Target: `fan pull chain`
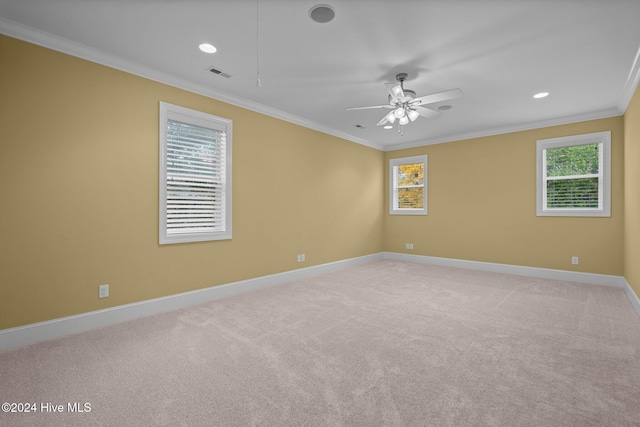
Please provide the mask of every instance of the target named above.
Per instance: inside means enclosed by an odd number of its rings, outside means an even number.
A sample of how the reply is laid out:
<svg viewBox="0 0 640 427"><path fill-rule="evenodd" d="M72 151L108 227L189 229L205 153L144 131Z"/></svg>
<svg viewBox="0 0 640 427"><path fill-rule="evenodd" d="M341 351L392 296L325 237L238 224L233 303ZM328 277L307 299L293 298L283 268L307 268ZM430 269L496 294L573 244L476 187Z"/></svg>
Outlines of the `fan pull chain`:
<svg viewBox="0 0 640 427"><path fill-rule="evenodd" d="M260 67L259 44L259 0L256 0L256 60L257 74L256 85L257 87L261 87L260 71Z"/></svg>

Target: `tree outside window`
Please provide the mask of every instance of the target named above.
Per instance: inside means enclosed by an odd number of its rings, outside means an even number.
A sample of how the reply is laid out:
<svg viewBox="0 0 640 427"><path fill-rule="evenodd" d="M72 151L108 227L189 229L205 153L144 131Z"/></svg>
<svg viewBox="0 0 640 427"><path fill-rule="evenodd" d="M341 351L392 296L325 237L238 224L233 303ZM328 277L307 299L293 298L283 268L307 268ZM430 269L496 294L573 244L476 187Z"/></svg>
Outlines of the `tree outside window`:
<svg viewBox="0 0 640 427"><path fill-rule="evenodd" d="M610 216L611 183L610 158L611 142L610 131L541 140L537 141L537 216Z"/></svg>
<svg viewBox="0 0 640 427"><path fill-rule="evenodd" d="M390 214L427 215L426 181L427 156L415 156L406 158L392 159L390 162Z"/></svg>

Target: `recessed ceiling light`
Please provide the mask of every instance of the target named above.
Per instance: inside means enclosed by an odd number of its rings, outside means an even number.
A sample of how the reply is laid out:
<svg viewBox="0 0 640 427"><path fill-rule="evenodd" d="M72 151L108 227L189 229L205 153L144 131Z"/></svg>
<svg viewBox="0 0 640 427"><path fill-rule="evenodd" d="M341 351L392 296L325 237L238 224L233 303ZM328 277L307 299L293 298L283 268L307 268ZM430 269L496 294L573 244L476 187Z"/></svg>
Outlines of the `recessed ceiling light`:
<svg viewBox="0 0 640 427"><path fill-rule="evenodd" d="M388 130L393 128L393 126L391 125L387 125L383 127L385 128L383 129L387 129Z"/></svg>
<svg viewBox="0 0 640 427"><path fill-rule="evenodd" d="M549 95L549 92L541 92L536 94L532 97L538 99L546 97Z"/></svg>
<svg viewBox="0 0 640 427"><path fill-rule="evenodd" d="M450 105L442 105L437 108L440 111L446 111L452 108L452 106Z"/></svg>
<svg viewBox="0 0 640 427"><path fill-rule="evenodd" d="M208 43L203 43L199 45L199 49L203 52L208 53L215 53L217 50L218 49L214 46Z"/></svg>
<svg viewBox="0 0 640 427"><path fill-rule="evenodd" d="M335 16L335 11L331 6L324 4L314 5L310 10L309 13L310 18L315 22L320 23L327 23L333 20Z"/></svg>

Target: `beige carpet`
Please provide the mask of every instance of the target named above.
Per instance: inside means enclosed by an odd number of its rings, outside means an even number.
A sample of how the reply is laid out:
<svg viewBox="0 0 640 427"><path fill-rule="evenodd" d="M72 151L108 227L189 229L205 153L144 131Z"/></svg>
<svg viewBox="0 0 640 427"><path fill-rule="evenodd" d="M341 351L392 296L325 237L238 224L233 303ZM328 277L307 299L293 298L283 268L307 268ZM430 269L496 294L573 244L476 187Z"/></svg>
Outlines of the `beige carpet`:
<svg viewBox="0 0 640 427"><path fill-rule="evenodd" d="M37 413L0 413L0 426L486 426L640 426L640 321L622 289L392 261L384 261L252 292L188 308L0 353L0 401L37 404ZM86 411L70 413L70 407ZM64 411L51 412L60 404Z"/></svg>

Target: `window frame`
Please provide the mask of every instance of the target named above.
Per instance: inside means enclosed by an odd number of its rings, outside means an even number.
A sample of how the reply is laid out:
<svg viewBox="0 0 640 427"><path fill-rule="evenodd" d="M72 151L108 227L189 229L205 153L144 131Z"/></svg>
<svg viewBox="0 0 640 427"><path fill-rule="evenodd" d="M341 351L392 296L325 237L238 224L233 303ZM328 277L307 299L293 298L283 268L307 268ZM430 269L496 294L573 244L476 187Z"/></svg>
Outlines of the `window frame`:
<svg viewBox="0 0 640 427"><path fill-rule="evenodd" d="M538 140L536 146L536 216L607 217L611 217L611 131L593 133ZM599 201L599 208L547 208L546 203L547 184L546 149L586 145L598 144L599 150L598 197Z"/></svg>
<svg viewBox="0 0 640 427"><path fill-rule="evenodd" d="M427 215L428 212L427 207L427 194L428 180L427 176L428 166L428 160L427 155L420 155L414 156L400 158L390 159L389 164L389 213L392 215ZM424 203L422 208L398 208L397 175L397 167L408 164L416 164L418 163L423 163L424 167L423 198Z"/></svg>
<svg viewBox="0 0 640 427"><path fill-rule="evenodd" d="M232 120L160 101L159 140L159 148L160 152L159 161L159 245L169 244L224 240L232 239ZM222 175L222 189L224 200L222 204L224 211L224 225L221 230L204 232L168 233L167 224L167 174L167 124L169 120L173 120L199 127L217 130L225 133L224 150L224 171Z"/></svg>

